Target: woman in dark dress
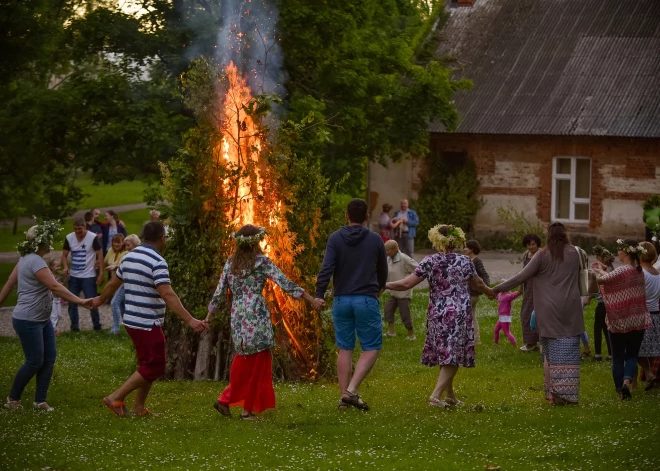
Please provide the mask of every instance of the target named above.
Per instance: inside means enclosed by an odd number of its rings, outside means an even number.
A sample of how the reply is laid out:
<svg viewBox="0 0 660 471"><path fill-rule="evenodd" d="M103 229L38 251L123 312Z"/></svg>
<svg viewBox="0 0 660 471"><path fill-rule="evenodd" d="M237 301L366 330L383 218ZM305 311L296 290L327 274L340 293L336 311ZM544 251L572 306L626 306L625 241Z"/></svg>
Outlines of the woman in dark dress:
<svg viewBox="0 0 660 471"><path fill-rule="evenodd" d="M539 335L537 331L532 329L530 325L531 315L534 310L533 289L534 279L530 278L523 284L523 299L520 317L522 326L524 345L519 349L524 352L529 352L538 350ZM522 245L528 249L522 256L523 270L541 247L541 240L539 236L535 234L528 234L523 237Z"/></svg>

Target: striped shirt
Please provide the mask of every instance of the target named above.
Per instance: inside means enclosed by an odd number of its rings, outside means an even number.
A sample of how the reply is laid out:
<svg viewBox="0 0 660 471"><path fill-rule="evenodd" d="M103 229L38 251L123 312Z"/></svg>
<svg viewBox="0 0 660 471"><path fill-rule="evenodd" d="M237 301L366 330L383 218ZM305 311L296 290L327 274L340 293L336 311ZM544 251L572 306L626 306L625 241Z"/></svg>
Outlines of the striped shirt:
<svg viewBox="0 0 660 471"><path fill-rule="evenodd" d="M81 241L78 241L75 233L71 233L66 236L63 249L71 252L71 259L70 276L77 278L96 278L96 271L95 267L97 259L95 251L102 250L95 233L88 231Z"/></svg>
<svg viewBox="0 0 660 471"><path fill-rule="evenodd" d="M154 325L162 326L164 321L166 305L157 290L158 286L170 284L170 280L167 263L154 247L148 244L143 244L130 252L124 257L115 275L124 282L125 292L125 314L122 323L127 327L144 330L151 330Z"/></svg>

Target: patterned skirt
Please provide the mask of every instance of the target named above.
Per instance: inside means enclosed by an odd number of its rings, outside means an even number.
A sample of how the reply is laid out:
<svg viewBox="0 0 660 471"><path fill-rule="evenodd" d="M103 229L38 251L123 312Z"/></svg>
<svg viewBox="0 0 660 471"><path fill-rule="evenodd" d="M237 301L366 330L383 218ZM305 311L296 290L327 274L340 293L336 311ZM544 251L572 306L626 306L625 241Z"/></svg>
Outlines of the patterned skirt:
<svg viewBox="0 0 660 471"><path fill-rule="evenodd" d="M656 312L650 314L651 315L653 326L645 330L643 339L638 356L646 358L660 357L660 313Z"/></svg>
<svg viewBox="0 0 660 471"><path fill-rule="evenodd" d="M580 336L552 338L541 337L542 354L544 361L545 384L546 399L550 399L557 396L570 403L577 403L578 401L580 378L580 366L581 362L580 353Z"/></svg>

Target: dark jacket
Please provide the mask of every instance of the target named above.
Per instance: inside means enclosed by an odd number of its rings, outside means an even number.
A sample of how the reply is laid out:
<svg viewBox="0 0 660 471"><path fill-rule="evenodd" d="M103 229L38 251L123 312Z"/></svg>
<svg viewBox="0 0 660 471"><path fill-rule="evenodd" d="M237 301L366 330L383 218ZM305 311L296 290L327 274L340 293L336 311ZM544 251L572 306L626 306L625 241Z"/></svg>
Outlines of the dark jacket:
<svg viewBox="0 0 660 471"><path fill-rule="evenodd" d="M477 274L483 281L487 286L490 285L490 279L488 274L486 271L482 261L479 257L475 257L475 258L472 262L475 268ZM478 291L474 290L470 287L470 296L476 296L482 294Z"/></svg>
<svg viewBox="0 0 660 471"><path fill-rule="evenodd" d="M383 241L378 234L370 231L365 226L344 226L329 237L322 266L317 279L316 297L323 299L331 278L333 279L335 296L348 295L361 295L377 297L380 290L384 288L388 275L387 259Z"/></svg>
<svg viewBox="0 0 660 471"><path fill-rule="evenodd" d="M109 232L110 228L109 224L102 225L102 246L104 257L108 250L107 248L110 241ZM117 233L122 233L126 238L127 232L124 226L118 223L117 224Z"/></svg>

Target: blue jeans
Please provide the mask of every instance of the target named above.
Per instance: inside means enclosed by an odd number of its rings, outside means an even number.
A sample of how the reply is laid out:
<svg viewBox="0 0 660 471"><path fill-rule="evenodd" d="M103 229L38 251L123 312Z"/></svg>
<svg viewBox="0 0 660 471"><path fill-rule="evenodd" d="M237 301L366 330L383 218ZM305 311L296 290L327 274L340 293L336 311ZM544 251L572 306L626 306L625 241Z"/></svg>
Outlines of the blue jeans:
<svg viewBox="0 0 660 471"><path fill-rule="evenodd" d="M382 349L382 322L378 299L372 296L358 295L344 295L335 297L332 308L332 313L337 346L344 350L355 350L356 333L363 351L378 350Z"/></svg>
<svg viewBox="0 0 660 471"><path fill-rule="evenodd" d="M615 387L617 391L621 389L626 378L630 381L637 375L638 361L638 356L644 335L644 330L638 330L625 333L609 333L612 350L612 370Z"/></svg>
<svg viewBox="0 0 660 471"><path fill-rule="evenodd" d="M113 297L111 301L111 305L113 317L113 326L111 332L119 332L122 318L125 311L125 289L123 283L118 289Z"/></svg>
<svg viewBox="0 0 660 471"><path fill-rule="evenodd" d="M12 319L14 329L20 340L26 360L17 373L9 396L13 400L20 400L26 386L36 374L36 383L35 402L40 403L45 402L53 371L56 355L56 346L54 330L50 320L36 322L16 319Z"/></svg>
<svg viewBox="0 0 660 471"><path fill-rule="evenodd" d="M82 278L70 277L69 286L69 291L77 297L82 290L85 298L93 298L98 296L96 282L96 278ZM71 331L79 331L79 324L78 305L70 302L68 305L68 310L71 323ZM100 321L98 309L90 310L94 331L100 331L102 327Z"/></svg>

